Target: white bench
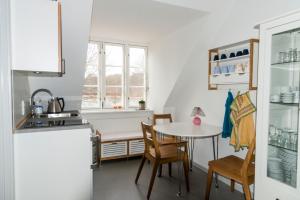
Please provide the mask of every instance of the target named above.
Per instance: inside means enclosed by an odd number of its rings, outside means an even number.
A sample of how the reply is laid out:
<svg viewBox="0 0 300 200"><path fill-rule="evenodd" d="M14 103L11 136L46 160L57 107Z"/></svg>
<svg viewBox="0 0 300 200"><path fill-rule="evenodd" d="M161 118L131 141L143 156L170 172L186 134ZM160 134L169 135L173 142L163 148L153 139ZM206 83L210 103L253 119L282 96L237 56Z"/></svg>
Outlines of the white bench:
<svg viewBox="0 0 300 200"><path fill-rule="evenodd" d="M143 155L144 151L144 143L143 136L141 131L129 131L127 132L113 132L101 133L101 143L100 141L101 146L100 151L101 151L100 155L101 155L100 159L103 161L104 160L109 160L121 158L125 158Z"/></svg>

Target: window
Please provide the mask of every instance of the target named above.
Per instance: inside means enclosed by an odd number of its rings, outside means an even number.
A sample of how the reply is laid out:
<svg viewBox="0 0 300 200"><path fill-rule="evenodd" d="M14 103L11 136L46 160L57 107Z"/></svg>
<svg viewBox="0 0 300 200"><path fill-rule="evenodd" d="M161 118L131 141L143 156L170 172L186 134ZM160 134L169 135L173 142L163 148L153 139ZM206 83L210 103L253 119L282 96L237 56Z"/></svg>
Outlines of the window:
<svg viewBox="0 0 300 200"><path fill-rule="evenodd" d="M88 46L85 76L85 81L82 98L82 108L131 108L138 107L138 100L145 100L146 96L146 90L147 86L146 81L146 70L147 48L145 47L99 42L90 42Z"/></svg>

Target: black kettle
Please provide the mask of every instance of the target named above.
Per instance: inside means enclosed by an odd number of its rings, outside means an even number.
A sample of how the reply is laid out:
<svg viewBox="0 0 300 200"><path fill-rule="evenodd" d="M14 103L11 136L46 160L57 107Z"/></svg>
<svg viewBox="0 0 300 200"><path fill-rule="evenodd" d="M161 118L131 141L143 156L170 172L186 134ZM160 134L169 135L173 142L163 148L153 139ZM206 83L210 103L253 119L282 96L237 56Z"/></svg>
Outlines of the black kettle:
<svg viewBox="0 0 300 200"><path fill-rule="evenodd" d="M48 101L48 113L59 113L63 111L64 109L65 104L64 99L65 98L52 97L51 100Z"/></svg>

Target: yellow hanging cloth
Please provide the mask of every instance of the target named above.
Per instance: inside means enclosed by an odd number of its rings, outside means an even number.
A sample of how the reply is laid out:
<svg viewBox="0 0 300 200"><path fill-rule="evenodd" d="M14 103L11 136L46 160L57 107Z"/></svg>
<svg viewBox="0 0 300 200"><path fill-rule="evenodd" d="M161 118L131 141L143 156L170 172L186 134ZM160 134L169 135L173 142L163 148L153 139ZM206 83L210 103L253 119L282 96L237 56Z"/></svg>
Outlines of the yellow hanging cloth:
<svg viewBox="0 0 300 200"><path fill-rule="evenodd" d="M252 103L250 99L249 92L240 95L239 93L232 103L231 108L230 118L232 122L233 126L232 132L231 135L230 144L234 146L235 151L239 151L240 149L244 147L248 147L251 143L252 140L255 135L255 128L253 118L253 114L256 110L255 106Z"/></svg>

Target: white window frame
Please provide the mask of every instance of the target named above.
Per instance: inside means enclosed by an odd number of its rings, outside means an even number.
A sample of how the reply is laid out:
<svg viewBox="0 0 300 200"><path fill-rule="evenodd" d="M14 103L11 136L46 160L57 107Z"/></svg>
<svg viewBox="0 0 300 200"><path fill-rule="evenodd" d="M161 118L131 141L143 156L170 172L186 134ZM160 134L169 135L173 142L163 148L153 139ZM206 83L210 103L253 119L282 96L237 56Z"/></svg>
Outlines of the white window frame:
<svg viewBox="0 0 300 200"><path fill-rule="evenodd" d="M126 74L125 76L126 80L125 85L126 83L126 102L127 103L126 108L137 108L137 106L129 106L129 87L127 84L128 84L129 76L129 67L130 69L129 62L130 57L129 50L131 48L139 48L144 49L145 53L145 60L144 77L144 95L143 99L146 101L147 100L148 84L148 75L147 77L148 71L147 65L148 55L148 51L147 47L135 45L131 45L130 44L126 45L126 55L127 61L125 69L126 69Z"/></svg>
<svg viewBox="0 0 300 200"><path fill-rule="evenodd" d="M123 59L122 84L123 88L122 93L122 97L123 109L129 109L138 108L138 106L129 106L129 89L128 85L129 75L129 49L132 48L139 48L144 49L145 53L145 57L144 80L144 95L143 100L147 101L147 94L149 89L148 84L148 47L143 45L139 45L127 43L120 43L116 42L102 41L90 40L89 43L93 43L98 45L99 49L99 61L98 70L99 74L98 75L99 79L98 81L100 103L100 107L84 107L81 109L112 109L112 107L107 107L105 106L106 94L105 71L105 45L109 45L120 46L123 48Z"/></svg>

